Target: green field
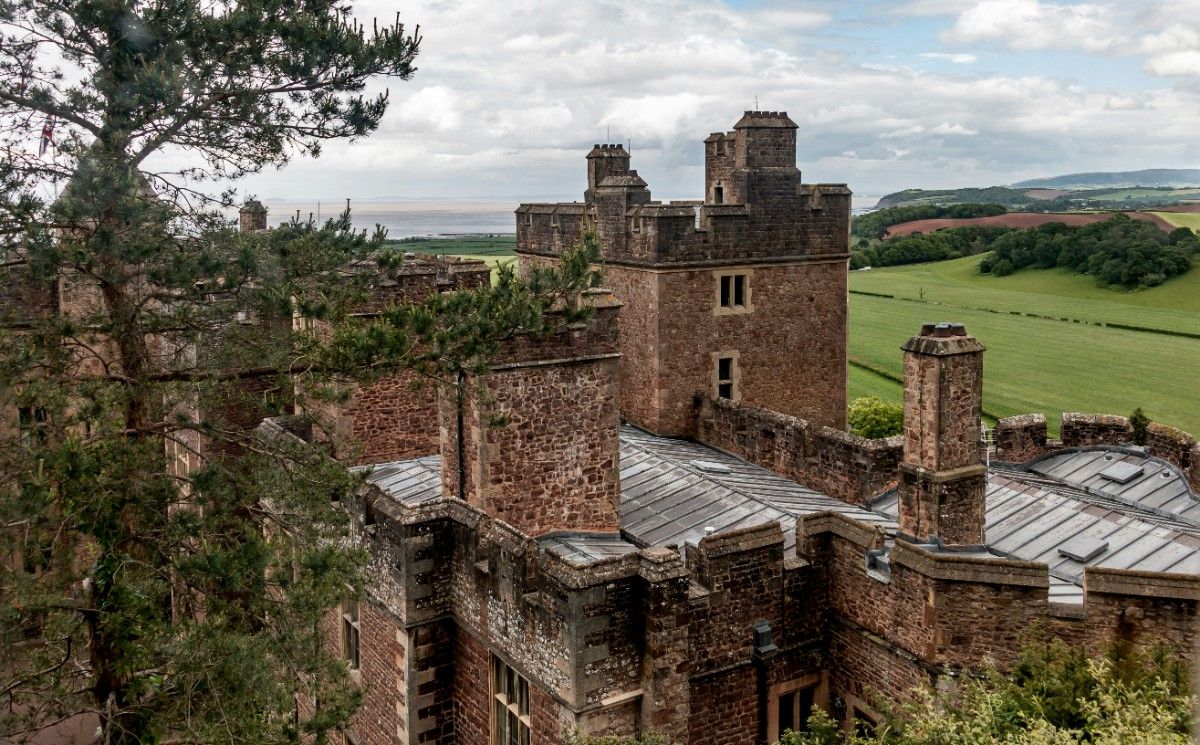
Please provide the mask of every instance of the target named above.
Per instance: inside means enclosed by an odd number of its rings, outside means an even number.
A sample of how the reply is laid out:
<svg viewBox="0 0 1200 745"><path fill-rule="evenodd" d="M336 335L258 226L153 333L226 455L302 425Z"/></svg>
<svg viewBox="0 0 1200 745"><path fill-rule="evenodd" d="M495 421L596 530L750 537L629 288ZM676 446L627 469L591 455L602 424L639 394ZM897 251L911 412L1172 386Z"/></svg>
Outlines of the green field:
<svg viewBox="0 0 1200 745"><path fill-rule="evenodd" d="M481 259L495 266L515 261L515 236L472 236L457 238L441 238L407 239L396 241L388 241L389 245L411 252L439 256L460 256L464 258Z"/></svg>
<svg viewBox="0 0 1200 745"><path fill-rule="evenodd" d="M1126 414L1139 405L1154 419L1200 434L1200 339L1104 327L1095 323L1116 323L1200 334L1200 271L1193 271L1156 289L1128 292L1097 287L1091 278L1055 270L1026 270L1000 279L977 274L978 256L959 260L851 273L850 290L895 295L888 298L851 294L850 356L855 361L899 377L902 357L899 347L925 321L949 320L963 323L990 348L985 357L984 410L996 417L1038 411L1046 413L1054 431L1060 411L1076 411ZM850 396L879 395L898 401L903 395L899 385L852 367ZM1069 321L1027 317L1025 312Z"/></svg>
<svg viewBox="0 0 1200 745"><path fill-rule="evenodd" d="M1171 224L1177 227L1187 227L1197 232L1200 232L1200 213L1162 212L1154 212L1153 214L1162 218Z"/></svg>

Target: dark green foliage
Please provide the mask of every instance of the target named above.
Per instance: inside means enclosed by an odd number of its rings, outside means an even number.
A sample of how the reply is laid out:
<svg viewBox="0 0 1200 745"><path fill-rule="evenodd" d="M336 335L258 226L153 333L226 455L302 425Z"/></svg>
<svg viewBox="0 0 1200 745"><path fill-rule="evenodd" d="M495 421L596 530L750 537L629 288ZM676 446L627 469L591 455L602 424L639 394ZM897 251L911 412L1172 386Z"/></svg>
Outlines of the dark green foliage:
<svg viewBox="0 0 1200 745"><path fill-rule="evenodd" d="M933 204L940 205L985 203L1002 205L1008 208L1018 207L1023 208L1030 203L1036 201L1026 195L1025 190L1013 189L1005 187L967 187L969 188L940 190L909 189L884 196L879 203L880 207Z"/></svg>
<svg viewBox="0 0 1200 745"><path fill-rule="evenodd" d="M378 127L388 96L364 92L374 76L410 77L419 40L396 22L368 31L356 25L345 2L267 0L213 7L174 0L152 3L115 0L0 0L0 146L0 306L0 383L5 407L23 407L23 433L0 441L0 666L0 740L20 742L47 725L84 712L104 744L325 742L354 712L362 693L319 634L319 622L343 597L361 592L365 554L347 543L347 514L332 501L358 484L343 467L296 439L259 436L251 427L263 415L311 409L308 390L292 388L293 373L350 381L375 371L332 367L322 338L292 326L294 309L342 333L367 278L346 268L376 261L384 235L353 232L347 215L320 226L298 220L268 233L238 234L222 213L232 195L206 195L200 184L283 164L298 151L316 154L324 140L363 137ZM52 116L55 144L44 159L29 155L28 142ZM165 149L186 155L196 167L170 172L152 171ZM67 305L51 304L48 288L60 284ZM373 359L400 367L384 350ZM298 715L297 696L313 707ZM37 196L61 193L52 205Z"/></svg>
<svg viewBox="0 0 1200 745"><path fill-rule="evenodd" d="M903 433L903 406L887 402L875 397L856 398L849 406L848 419L850 430L853 434L872 439L884 438Z"/></svg>
<svg viewBox="0 0 1200 745"><path fill-rule="evenodd" d="M1200 239L1189 230L1176 230L1168 234L1150 223L1133 220L1124 215L1116 215L1102 222L1084 226L1070 227L1060 223L1051 223L1022 231L1015 231L997 238L992 245L993 253L980 263L980 272L1001 275L1028 267L1049 268L1064 267L1093 276L1102 284L1130 287L1143 286L1152 287L1189 270L1195 253L1200 252Z"/></svg>
<svg viewBox="0 0 1200 745"><path fill-rule="evenodd" d="M860 252L852 252L852 269L856 254L860 254L859 264L879 267L928 262L959 258L988 251L995 240L1006 233L1011 232L1012 228L992 226L962 226L964 227L942 229L928 234L918 233L892 238L879 242Z"/></svg>
<svg viewBox="0 0 1200 745"><path fill-rule="evenodd" d="M1147 434L1148 426L1151 420L1144 412L1141 407L1137 407L1131 414L1129 419L1132 430L1132 438L1134 443L1138 445L1145 445L1147 440Z"/></svg>
<svg viewBox="0 0 1200 745"><path fill-rule="evenodd" d="M1000 742L1021 745L1104 742L1189 743L1193 700L1189 690L1189 670L1177 657L1158 647L1149 651L1114 650L1104 660L1090 660L1082 649L1057 641L1026 646L1012 669L1005 674L992 668L977 679L964 678L955 690L922 692L913 703L892 707L873 734L845 733L823 712L816 712L803 733L790 732L781 737L781 745L977 745Z"/></svg>
<svg viewBox="0 0 1200 745"><path fill-rule="evenodd" d="M890 226L918 220L949 218L958 219L1002 215L1008 211L1004 206L997 204L966 203L945 205L929 204L888 207L855 217L852 221L852 233L863 238L872 239L882 239Z"/></svg>

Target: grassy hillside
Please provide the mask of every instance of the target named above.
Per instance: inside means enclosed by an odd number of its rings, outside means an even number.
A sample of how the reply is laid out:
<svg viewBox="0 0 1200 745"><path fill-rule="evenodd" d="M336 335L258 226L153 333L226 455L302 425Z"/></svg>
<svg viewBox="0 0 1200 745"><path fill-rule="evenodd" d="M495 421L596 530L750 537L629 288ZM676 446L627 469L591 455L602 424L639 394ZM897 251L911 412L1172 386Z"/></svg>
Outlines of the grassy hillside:
<svg viewBox="0 0 1200 745"><path fill-rule="evenodd" d="M898 377L902 371L899 345L916 331L922 321L952 320L962 322L990 348L985 358L985 411L998 416L1044 411L1055 428L1059 412L1071 410L1125 414L1141 405L1151 417L1200 434L1200 340L1092 325L1096 323L1115 323L1200 334L1200 271L1195 271L1155 289L1129 293L1096 287L1092 279L1055 270L1028 270L1001 278L980 276L976 269L980 256L960 260L852 273L850 351L852 360ZM902 400L900 386L858 369L851 374L851 396L886 394L892 400ZM891 294L894 298L867 296L860 292ZM1070 321L1029 317L1026 313Z"/></svg>
<svg viewBox="0 0 1200 745"><path fill-rule="evenodd" d="M1200 213L1166 212L1155 212L1154 214L1160 217L1176 227L1187 227L1197 232L1200 232Z"/></svg>

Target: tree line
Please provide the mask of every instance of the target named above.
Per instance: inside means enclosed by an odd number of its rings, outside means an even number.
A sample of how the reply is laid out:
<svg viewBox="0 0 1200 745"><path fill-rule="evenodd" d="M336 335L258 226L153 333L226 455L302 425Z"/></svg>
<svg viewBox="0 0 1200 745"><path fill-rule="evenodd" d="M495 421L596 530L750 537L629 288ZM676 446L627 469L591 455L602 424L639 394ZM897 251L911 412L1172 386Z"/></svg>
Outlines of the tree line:
<svg viewBox="0 0 1200 745"><path fill-rule="evenodd" d="M1006 213L1007 209L1003 205L987 203L965 203L948 205L918 205L889 207L855 217L852 222L852 234L864 239L883 239L891 226L917 220L932 219L962 219L1001 215Z"/></svg>
<svg viewBox="0 0 1200 745"><path fill-rule="evenodd" d="M863 246L852 250L849 268L880 267L954 259L988 252L999 237L1016 229L999 226L972 225L963 227L942 229L931 233L914 233Z"/></svg>
<svg viewBox="0 0 1200 745"><path fill-rule="evenodd" d="M1169 278L1187 272L1200 249L1200 237L1185 227L1167 233L1151 223L1134 220L1122 213L1099 223L1075 227L1052 223L1021 231L1012 231L996 237L990 246L992 253L979 264L981 273L1002 276L1027 267L1047 268L1062 267L1095 277L1103 284L1130 287L1160 285Z"/></svg>

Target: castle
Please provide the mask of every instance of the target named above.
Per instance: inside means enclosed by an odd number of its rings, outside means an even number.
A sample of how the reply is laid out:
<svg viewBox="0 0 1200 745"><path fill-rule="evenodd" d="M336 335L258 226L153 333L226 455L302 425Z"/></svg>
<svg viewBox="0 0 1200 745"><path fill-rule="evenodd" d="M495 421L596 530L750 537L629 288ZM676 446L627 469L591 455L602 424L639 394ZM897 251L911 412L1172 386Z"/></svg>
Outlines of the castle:
<svg viewBox="0 0 1200 745"><path fill-rule="evenodd" d="M844 723L878 719L877 702L907 698L918 685L947 686L983 661L1010 662L1033 629L1099 653L1114 642L1163 643L1195 662L1200 578L1200 445L1179 430L1151 423L1146 446L1133 446L1130 421L1118 416L1063 414L1060 440L1049 440L1043 414L1001 420L988 465L979 434L985 346L958 324L926 324L904 344L904 433L874 441L846 433L850 190L843 184L803 184L796 166L797 128L784 112L753 112L705 141L705 198L692 202L657 203L621 145L598 144L589 152L583 202L523 205L515 212L520 267L552 264L593 224L599 236L605 288L583 293L592 317L545 337L515 337L467 386L484 394L457 407L444 390L414 389L403 374L358 387L347 401L322 412L335 431L335 455L363 473L363 489L346 500L354 537L372 556L369 587L360 602L348 601L327 619L327 635L365 686L365 700L343 740L356 743L533 744L562 742L567 732L625 735L658 733L672 743L735 745L773 742L819 706ZM490 272L481 262L413 260L374 280L362 317L399 302L485 284ZM58 307L72 298L69 286L34 297L30 288L3 287L6 302ZM253 201L241 210L241 230L267 229L267 209ZM232 423L252 428L264 412L235 406L216 413ZM286 418L269 418L259 430L280 437L298 436ZM21 429L37 426L33 409L8 412Z"/></svg>
<svg viewBox="0 0 1200 745"><path fill-rule="evenodd" d="M374 563L367 598L341 608L328 629L366 685L366 701L345 737L359 743L555 743L569 731L599 734L659 733L674 743L765 744L821 706L842 722L877 719L877 701L902 699L923 683L943 687L983 661L1011 662L1031 628L1097 652L1116 641L1164 643L1194 661L1200 582L1200 446L1183 432L1154 424L1145 447L1133 447L1128 419L1065 413L1059 441L1048 440L1044 415L1001 420L990 468L983 463L979 421L985 346L955 323L926 324L904 346L904 434L879 441L845 432L849 189L839 184L805 185L795 165L797 127L783 112L753 112L705 141L705 197L697 202L656 203L621 145L597 145L588 155L584 202L522 205L516 213L520 266L550 264L593 222L601 240L605 288L584 293L593 317L547 338L517 338L474 380L488 405L406 402L427 434L413 437L356 424L371 406L345 413L348 430L363 434L365 487L346 505ZM437 413L436 443L426 424Z"/></svg>

